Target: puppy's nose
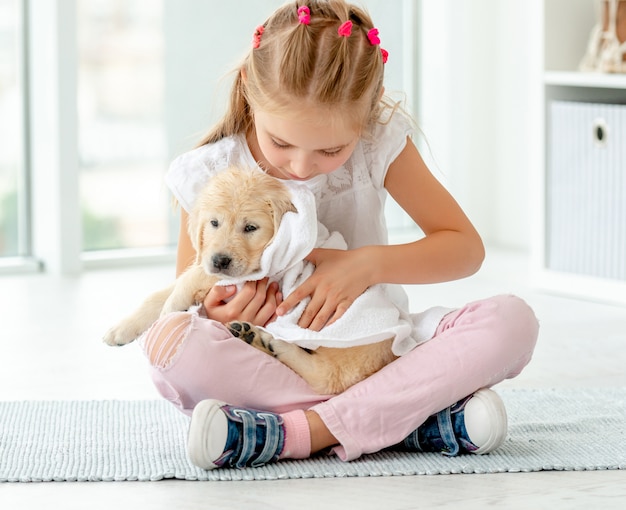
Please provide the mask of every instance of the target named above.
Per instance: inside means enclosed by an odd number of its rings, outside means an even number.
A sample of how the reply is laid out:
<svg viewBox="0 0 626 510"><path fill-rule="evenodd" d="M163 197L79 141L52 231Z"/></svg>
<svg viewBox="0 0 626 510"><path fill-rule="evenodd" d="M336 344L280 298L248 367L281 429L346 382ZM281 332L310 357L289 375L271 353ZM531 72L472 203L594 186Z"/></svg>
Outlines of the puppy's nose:
<svg viewBox="0 0 626 510"><path fill-rule="evenodd" d="M215 269L220 270L224 270L228 268L232 260L229 256L222 254L215 254L212 258L212 262Z"/></svg>

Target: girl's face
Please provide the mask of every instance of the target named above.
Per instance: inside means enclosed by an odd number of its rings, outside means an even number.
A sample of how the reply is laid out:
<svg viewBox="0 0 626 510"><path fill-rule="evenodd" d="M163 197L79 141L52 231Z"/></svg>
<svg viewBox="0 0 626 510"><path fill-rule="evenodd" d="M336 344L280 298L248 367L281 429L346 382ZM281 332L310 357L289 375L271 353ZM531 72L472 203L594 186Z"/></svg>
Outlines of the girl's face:
<svg viewBox="0 0 626 510"><path fill-rule="evenodd" d="M339 122L331 122L327 114L318 113L312 117L307 110L307 120L275 116L263 111L254 111L254 128L247 141L254 157L269 174L278 178L290 180L308 180L318 175L330 173L342 166L350 158L361 134L352 128L347 128Z"/></svg>

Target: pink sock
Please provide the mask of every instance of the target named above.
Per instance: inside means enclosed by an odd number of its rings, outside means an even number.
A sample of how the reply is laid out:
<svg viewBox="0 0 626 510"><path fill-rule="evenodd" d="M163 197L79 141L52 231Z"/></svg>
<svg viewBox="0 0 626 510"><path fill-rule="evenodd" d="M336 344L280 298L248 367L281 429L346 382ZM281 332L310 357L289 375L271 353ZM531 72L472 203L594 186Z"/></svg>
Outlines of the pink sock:
<svg viewBox="0 0 626 510"><path fill-rule="evenodd" d="M310 457L311 451L311 444L309 424L304 411L300 410L296 410L281 415L284 422L285 437L283 450L280 455L279 458L304 459Z"/></svg>

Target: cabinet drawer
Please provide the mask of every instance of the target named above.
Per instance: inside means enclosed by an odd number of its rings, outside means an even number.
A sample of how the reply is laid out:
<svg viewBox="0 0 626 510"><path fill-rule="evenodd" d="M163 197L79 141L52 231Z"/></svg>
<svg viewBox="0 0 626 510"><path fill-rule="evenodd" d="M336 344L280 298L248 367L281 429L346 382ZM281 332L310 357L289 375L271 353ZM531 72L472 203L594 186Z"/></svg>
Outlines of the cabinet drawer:
<svg viewBox="0 0 626 510"><path fill-rule="evenodd" d="M546 230L545 235L546 265L550 270L615 280L626 281L626 106L565 101L552 101L549 108L546 189Z"/></svg>

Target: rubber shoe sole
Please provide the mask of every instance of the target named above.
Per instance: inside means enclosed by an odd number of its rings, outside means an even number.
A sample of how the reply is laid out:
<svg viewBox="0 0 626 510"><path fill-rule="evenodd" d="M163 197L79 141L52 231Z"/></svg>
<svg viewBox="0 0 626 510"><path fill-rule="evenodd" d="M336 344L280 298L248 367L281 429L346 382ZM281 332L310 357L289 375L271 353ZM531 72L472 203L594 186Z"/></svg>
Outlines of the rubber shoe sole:
<svg viewBox="0 0 626 510"><path fill-rule="evenodd" d="M228 420L221 408L225 403L215 400L203 400L197 404L193 411L188 434L187 452L190 460L195 466L208 470L218 467L215 463L224 453L228 434Z"/></svg>
<svg viewBox="0 0 626 510"><path fill-rule="evenodd" d="M473 394L472 398L466 403L464 410L464 420L467 433L470 440L478 449L473 452L475 454L486 454L500 447L506 439L508 427L507 413L503 402L499 395L490 389L482 389Z"/></svg>

